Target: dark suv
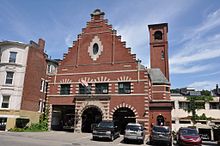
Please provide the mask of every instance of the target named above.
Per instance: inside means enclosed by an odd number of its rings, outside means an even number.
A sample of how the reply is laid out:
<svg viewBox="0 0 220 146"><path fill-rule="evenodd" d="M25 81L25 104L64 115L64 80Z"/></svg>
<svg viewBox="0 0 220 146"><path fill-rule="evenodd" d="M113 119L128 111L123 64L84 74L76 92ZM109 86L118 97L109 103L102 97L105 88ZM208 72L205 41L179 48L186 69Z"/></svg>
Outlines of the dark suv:
<svg viewBox="0 0 220 146"><path fill-rule="evenodd" d="M150 137L150 144L159 143L164 143L168 145L169 146L173 145L172 144L172 140L170 128L167 126L153 126Z"/></svg>
<svg viewBox="0 0 220 146"><path fill-rule="evenodd" d="M116 126L116 121L104 120L102 121L99 124L93 128L92 137L93 135L93 140L96 140L98 138L106 138L111 140L112 141L117 137L121 136L119 134L119 130L117 124Z"/></svg>

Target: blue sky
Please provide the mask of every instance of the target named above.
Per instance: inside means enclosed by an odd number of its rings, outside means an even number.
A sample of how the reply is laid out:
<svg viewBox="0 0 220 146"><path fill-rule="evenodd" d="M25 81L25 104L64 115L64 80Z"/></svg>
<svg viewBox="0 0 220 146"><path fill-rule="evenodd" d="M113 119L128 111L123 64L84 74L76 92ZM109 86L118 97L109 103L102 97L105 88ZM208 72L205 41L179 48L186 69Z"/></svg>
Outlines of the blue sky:
<svg viewBox="0 0 220 146"><path fill-rule="evenodd" d="M157 0L104 0L36 0L1 0L0 11L0 37L1 41L6 40L12 40L27 43L31 40L37 41L39 37L46 40L46 53L53 58L58 58L62 59L63 53L66 53L68 48L81 32L82 28L86 26L86 22L90 20L90 15L97 7L105 12L105 18L109 20L109 24L113 24L113 28L117 30L117 34L122 36L122 40L127 41L127 47L132 47L132 53L137 54L137 58L141 59L143 64L149 68L149 42L148 29L147 25L157 23L167 22L169 26L168 38L169 44L169 55L171 79L172 88L189 87L194 87L197 89L213 89L215 85L220 83L220 0Z"/></svg>

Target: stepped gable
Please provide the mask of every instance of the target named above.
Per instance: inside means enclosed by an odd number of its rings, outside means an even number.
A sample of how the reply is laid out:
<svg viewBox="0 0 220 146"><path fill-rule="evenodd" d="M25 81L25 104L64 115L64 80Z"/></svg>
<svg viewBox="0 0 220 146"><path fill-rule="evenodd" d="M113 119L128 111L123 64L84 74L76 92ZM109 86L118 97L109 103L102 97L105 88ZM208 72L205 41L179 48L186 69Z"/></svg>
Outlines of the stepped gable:
<svg viewBox="0 0 220 146"><path fill-rule="evenodd" d="M77 68L80 67L97 64L104 64L113 66L114 65L122 63L127 63L128 65L132 64L132 68L136 68L137 67L137 63L136 54L131 54L131 48L127 48L126 46L126 42L121 41L121 36L116 34L118 32L111 27L113 26L108 24L108 20L104 18L105 13L98 9L96 9L91 15L91 19L87 24L85 28L83 28L81 34L79 34L76 41L73 41L73 46L68 48L68 52L63 54L63 59L60 63L60 65L64 67L73 66ZM94 50L94 47L96 47L96 50Z"/></svg>

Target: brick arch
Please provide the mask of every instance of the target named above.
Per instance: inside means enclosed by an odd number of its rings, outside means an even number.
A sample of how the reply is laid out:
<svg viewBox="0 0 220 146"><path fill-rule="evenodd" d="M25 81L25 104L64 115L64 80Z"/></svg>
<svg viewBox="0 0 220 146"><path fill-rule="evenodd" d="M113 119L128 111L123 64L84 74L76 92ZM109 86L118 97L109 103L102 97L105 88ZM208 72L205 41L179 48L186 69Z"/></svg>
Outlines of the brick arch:
<svg viewBox="0 0 220 146"><path fill-rule="evenodd" d="M71 83L73 81L70 79L67 78L60 80L60 83Z"/></svg>
<svg viewBox="0 0 220 146"><path fill-rule="evenodd" d="M132 106L128 104L124 103L122 103L118 105L113 108L110 113L110 117L112 120L114 112L119 109L122 108L127 108L131 110L132 110L135 115L135 118L138 118L138 113L136 109Z"/></svg>
<svg viewBox="0 0 220 146"><path fill-rule="evenodd" d="M101 105L97 104L96 105L92 104L88 104L87 106L87 104L83 104L79 110L78 111L78 115L82 116L83 112L87 109L93 107L97 108L100 112L102 116L103 119L104 113L104 109Z"/></svg>

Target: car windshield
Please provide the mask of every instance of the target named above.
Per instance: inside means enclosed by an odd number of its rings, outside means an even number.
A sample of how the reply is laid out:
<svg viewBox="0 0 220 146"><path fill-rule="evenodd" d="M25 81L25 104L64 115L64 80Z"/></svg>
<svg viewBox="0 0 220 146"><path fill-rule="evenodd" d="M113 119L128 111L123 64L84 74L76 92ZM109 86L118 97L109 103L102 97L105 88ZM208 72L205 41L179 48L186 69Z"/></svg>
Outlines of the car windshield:
<svg viewBox="0 0 220 146"><path fill-rule="evenodd" d="M127 125L126 128L126 130L139 131L144 129L140 126L134 125Z"/></svg>
<svg viewBox="0 0 220 146"><path fill-rule="evenodd" d="M198 134L197 130L193 129L183 129L179 132L183 135L188 135L197 136Z"/></svg>
<svg viewBox="0 0 220 146"><path fill-rule="evenodd" d="M153 127L153 131L167 133L169 133L169 128L161 127Z"/></svg>
<svg viewBox="0 0 220 146"><path fill-rule="evenodd" d="M98 126L98 127L102 127L107 128L105 127L109 128L113 128L114 126L113 122L103 121L99 123Z"/></svg>

